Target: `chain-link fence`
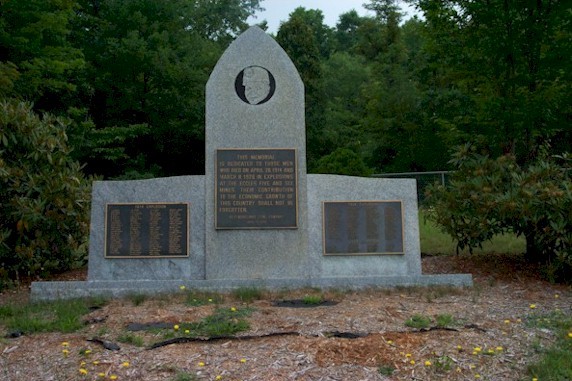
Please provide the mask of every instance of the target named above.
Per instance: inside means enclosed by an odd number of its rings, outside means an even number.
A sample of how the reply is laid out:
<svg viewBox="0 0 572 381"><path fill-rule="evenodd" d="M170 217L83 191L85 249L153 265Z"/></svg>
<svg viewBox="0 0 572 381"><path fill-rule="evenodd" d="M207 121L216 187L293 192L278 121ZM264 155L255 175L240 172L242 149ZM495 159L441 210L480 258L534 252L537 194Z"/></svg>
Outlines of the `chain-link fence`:
<svg viewBox="0 0 572 381"><path fill-rule="evenodd" d="M423 202L425 197L425 189L428 185L433 184L437 182L443 185L447 184L449 180L449 171L433 171L429 172L415 172L395 173L375 174L371 177L386 178L413 178L417 180L418 201L419 201L420 206Z"/></svg>

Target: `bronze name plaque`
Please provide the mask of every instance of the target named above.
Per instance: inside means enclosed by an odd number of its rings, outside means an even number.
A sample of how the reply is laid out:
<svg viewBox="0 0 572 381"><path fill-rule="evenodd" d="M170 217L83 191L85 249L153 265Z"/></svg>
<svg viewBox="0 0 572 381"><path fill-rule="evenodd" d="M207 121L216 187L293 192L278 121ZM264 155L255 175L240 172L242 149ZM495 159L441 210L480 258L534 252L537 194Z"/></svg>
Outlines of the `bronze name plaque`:
<svg viewBox="0 0 572 381"><path fill-rule="evenodd" d="M324 255L366 255L389 254L404 254L402 205L401 201L337 201L335 202L323 202L323 239Z"/></svg>
<svg viewBox="0 0 572 381"><path fill-rule="evenodd" d="M189 255L189 203L138 203L122 204L106 204L105 225L105 258L154 258L185 257Z"/></svg>
<svg viewBox="0 0 572 381"><path fill-rule="evenodd" d="M215 229L264 229L297 228L297 174L296 149L218 149L216 152L215 201L216 214L215 223Z"/></svg>

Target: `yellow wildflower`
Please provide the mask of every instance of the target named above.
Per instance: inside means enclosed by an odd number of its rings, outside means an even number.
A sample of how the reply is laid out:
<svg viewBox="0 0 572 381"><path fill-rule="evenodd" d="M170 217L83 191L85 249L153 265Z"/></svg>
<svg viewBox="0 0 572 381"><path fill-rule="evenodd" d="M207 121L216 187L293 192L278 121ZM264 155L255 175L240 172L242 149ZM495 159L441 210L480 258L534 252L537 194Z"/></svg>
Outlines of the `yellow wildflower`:
<svg viewBox="0 0 572 381"><path fill-rule="evenodd" d="M572 338L572 332L569 332L568 335L569 338Z"/></svg>
<svg viewBox="0 0 572 381"><path fill-rule="evenodd" d="M431 366L432 365L431 361L427 360L426 360L424 364L426 366Z"/></svg>
<svg viewBox="0 0 572 381"><path fill-rule="evenodd" d="M415 365L415 361L413 360L411 360L410 363L411 365Z"/></svg>
<svg viewBox="0 0 572 381"><path fill-rule="evenodd" d="M410 358L412 355L409 353L408 352L405 356L408 358Z"/></svg>
<svg viewBox="0 0 572 381"><path fill-rule="evenodd" d="M475 378L480 379L481 378L480 374L475 374Z"/></svg>
<svg viewBox="0 0 572 381"><path fill-rule="evenodd" d="M176 332L177 331L179 330L179 325L174 325L173 328Z"/></svg>
<svg viewBox="0 0 572 381"><path fill-rule="evenodd" d="M505 324L509 324L511 321L509 319L505 319L504 322Z"/></svg>
<svg viewBox="0 0 572 381"><path fill-rule="evenodd" d="M98 377L103 378L105 378L105 373L101 372L99 374L98 372Z"/></svg>
<svg viewBox="0 0 572 381"><path fill-rule="evenodd" d="M241 358L240 361L242 363L246 363L247 362L246 358Z"/></svg>
<svg viewBox="0 0 572 381"><path fill-rule="evenodd" d="M217 380L221 380L222 378L222 376L220 375L218 375L214 378Z"/></svg>
<svg viewBox="0 0 572 381"><path fill-rule="evenodd" d="M190 330L187 329L183 332L185 332L185 334L190 334Z"/></svg>
<svg viewBox="0 0 572 381"><path fill-rule="evenodd" d="M497 346L496 349L498 351L502 351L505 349L501 346Z"/></svg>
<svg viewBox="0 0 572 381"><path fill-rule="evenodd" d="M65 349L63 350L62 351L63 355L66 357L68 356L69 352L69 350Z"/></svg>
<svg viewBox="0 0 572 381"><path fill-rule="evenodd" d="M392 340L388 340L387 343L387 344L392 345L393 343L393 341Z"/></svg>
<svg viewBox="0 0 572 381"><path fill-rule="evenodd" d="M109 376L110 380L115 380L119 377L117 375L113 374Z"/></svg>
<svg viewBox="0 0 572 381"><path fill-rule="evenodd" d="M475 347L474 350L476 352L481 352L482 350L482 348L480 347Z"/></svg>
<svg viewBox="0 0 572 381"><path fill-rule="evenodd" d="M183 291L187 288L183 285L182 285L178 287L180 288L179 289L182 291Z"/></svg>
<svg viewBox="0 0 572 381"><path fill-rule="evenodd" d="M99 361L98 360L94 360L93 363L93 365L99 365Z"/></svg>
<svg viewBox="0 0 572 381"><path fill-rule="evenodd" d="M130 365L131 364L127 361L126 361L122 363L122 366L125 367L129 367Z"/></svg>
<svg viewBox="0 0 572 381"><path fill-rule="evenodd" d="M64 342L61 343L61 346L66 347L70 346L69 345L69 343L64 341Z"/></svg>
<svg viewBox="0 0 572 381"><path fill-rule="evenodd" d="M79 371L79 373L83 375L87 375L88 373L88 371L84 368L80 368Z"/></svg>
<svg viewBox="0 0 572 381"><path fill-rule="evenodd" d="M536 307L536 305L535 304L531 304L529 307L531 308L529 309L535 309Z"/></svg>
<svg viewBox="0 0 572 381"><path fill-rule="evenodd" d="M200 362L197 364L201 367L204 367L205 365L205 363L201 361L202 362Z"/></svg>

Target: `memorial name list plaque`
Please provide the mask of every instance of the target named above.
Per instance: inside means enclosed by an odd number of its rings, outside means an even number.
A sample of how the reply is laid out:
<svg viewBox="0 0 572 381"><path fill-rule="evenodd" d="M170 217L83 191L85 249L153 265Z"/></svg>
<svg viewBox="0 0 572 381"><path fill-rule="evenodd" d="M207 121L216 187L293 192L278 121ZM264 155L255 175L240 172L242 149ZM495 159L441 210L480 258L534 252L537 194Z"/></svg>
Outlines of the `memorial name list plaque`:
<svg viewBox="0 0 572 381"><path fill-rule="evenodd" d="M297 176L296 149L217 149L216 153L215 200L215 229L262 229L297 228L298 224L297 207Z"/></svg>
<svg viewBox="0 0 572 381"><path fill-rule="evenodd" d="M189 203L134 203L124 204L116 203L106 204L105 225L105 258L154 258L187 257L189 253Z"/></svg>
<svg viewBox="0 0 572 381"><path fill-rule="evenodd" d="M334 202L323 202L323 239L324 255L365 255L388 254L404 254L402 205L401 201L336 201Z"/></svg>

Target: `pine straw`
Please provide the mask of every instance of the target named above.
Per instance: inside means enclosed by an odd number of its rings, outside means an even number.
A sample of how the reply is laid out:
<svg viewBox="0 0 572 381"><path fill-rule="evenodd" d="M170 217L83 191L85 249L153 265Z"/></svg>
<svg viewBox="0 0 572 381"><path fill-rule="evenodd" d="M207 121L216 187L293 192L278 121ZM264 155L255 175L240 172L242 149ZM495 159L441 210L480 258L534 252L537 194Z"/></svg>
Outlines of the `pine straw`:
<svg viewBox="0 0 572 381"><path fill-rule="evenodd" d="M526 365L537 358L539 347L549 346L556 338L550 331L526 325L528 315L547 314L560 308L566 315L571 313L572 293L568 287L551 285L537 278L528 266L516 266L510 258L498 257L493 261L480 257L430 257L423 260L424 273L473 271L476 285L465 290L441 287L362 291L358 292L325 292L325 299L338 301L337 305L308 308L287 308L272 306L275 299L298 298L315 290L302 290L279 294L269 294L249 306L255 310L248 320L252 327L241 335L252 337L284 332L298 332L298 335L270 336L246 340L231 339L211 342L194 342L170 345L151 350L122 343L120 351L110 351L85 340L96 336L113 342L126 333L128 323L168 322L173 323L197 321L212 313L214 305L195 307L185 305L183 295L176 295L162 299L148 299L137 307L128 299L114 300L85 318L94 321L105 318L105 322L91 324L75 334L48 333L0 340L0 380L100 380L98 373L118 375L118 380L174 380L179 371L197 375L199 380L213 380L220 376L222 380L473 380L478 373L482 380L511 381L526 378ZM434 317L440 314L451 314L456 320L455 331L445 330L419 331L406 327L403 322L416 313ZM159 332L135 332L148 346L165 338ZM365 336L352 339L330 337L325 333L333 331L359 333ZM220 308L246 307L228 295ZM7 293L0 297L0 304L26 295ZM383 376L378 370L380 366L394 368L393 376ZM69 342L69 356L62 355L62 341ZM88 371L87 377L80 375L81 362ZM472 354L475 347L481 347L479 355ZM80 354L85 348L93 351L88 355ZM537 304L533 311L529 304ZM495 354L486 354L492 348Z"/></svg>

